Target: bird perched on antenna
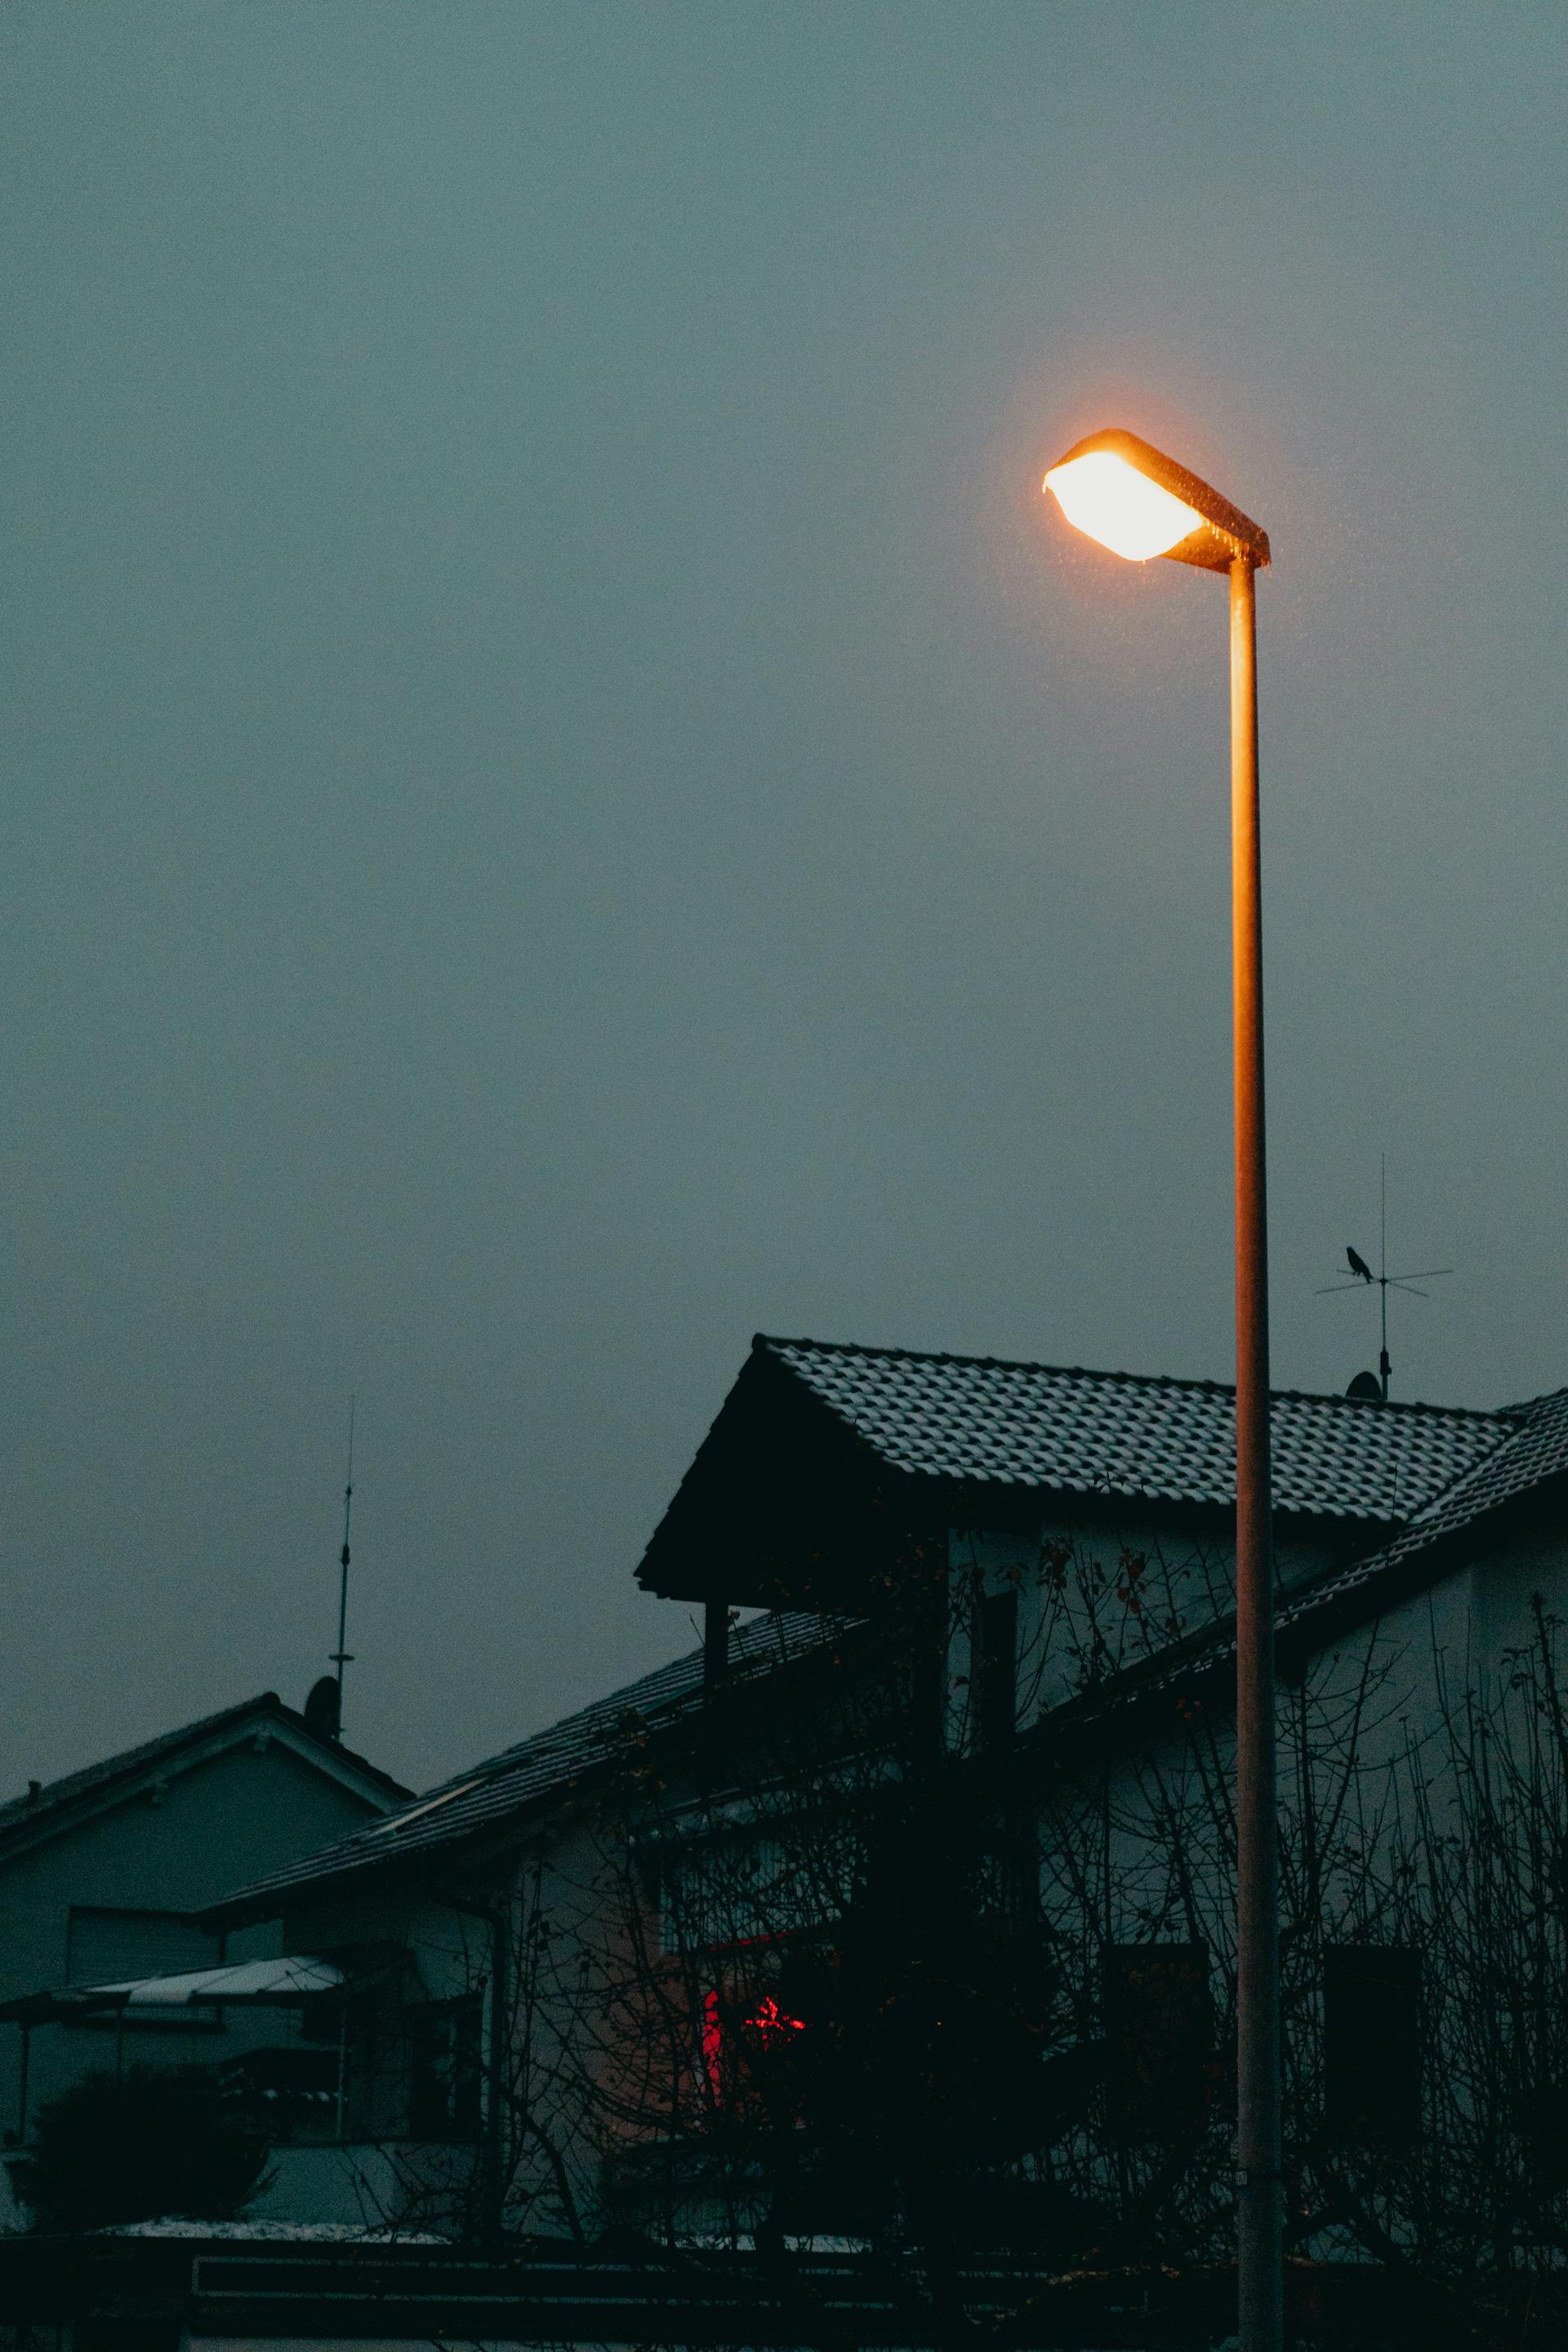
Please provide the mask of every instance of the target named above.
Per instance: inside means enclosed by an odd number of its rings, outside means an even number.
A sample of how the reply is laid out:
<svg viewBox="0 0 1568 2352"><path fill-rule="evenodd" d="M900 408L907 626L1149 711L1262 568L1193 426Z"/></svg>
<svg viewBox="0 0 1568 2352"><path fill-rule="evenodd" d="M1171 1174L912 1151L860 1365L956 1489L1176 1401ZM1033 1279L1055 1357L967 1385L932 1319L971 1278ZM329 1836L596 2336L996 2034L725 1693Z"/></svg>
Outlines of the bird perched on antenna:
<svg viewBox="0 0 1568 2352"><path fill-rule="evenodd" d="M1426 1269L1391 1277L1386 1272L1386 1163L1384 1160L1380 1179L1381 1256L1379 1271L1375 1276L1367 1262L1352 1245L1345 1248L1350 1278L1347 1282L1342 1275L1331 1285L1321 1286L1319 1296L1376 1286L1380 1292L1381 1343L1378 1375L1360 1374L1346 1394L1387 1402L1392 1367L1388 1350L1387 1318L1388 1293L1391 1288L1425 1298L1429 1295L1416 1286L1421 1281L1447 1275L1453 1269Z"/></svg>

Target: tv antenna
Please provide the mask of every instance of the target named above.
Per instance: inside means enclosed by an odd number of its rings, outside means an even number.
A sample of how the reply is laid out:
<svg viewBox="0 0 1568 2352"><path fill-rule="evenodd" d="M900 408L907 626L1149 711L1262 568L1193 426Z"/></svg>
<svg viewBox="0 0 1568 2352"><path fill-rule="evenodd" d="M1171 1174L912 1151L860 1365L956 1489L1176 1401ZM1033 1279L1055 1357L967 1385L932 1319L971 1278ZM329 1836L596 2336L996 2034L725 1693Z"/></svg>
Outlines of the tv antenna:
<svg viewBox="0 0 1568 2352"><path fill-rule="evenodd" d="M345 1652L346 1609L350 1558L350 1522L352 1511L354 1419L356 1399L351 1395L344 1506L343 1540L341 1554L340 1605L337 1650L328 1655L336 1667L337 1701L335 1736L341 1739L342 1727L343 1672L347 1664L353 1662L353 1654Z"/></svg>
<svg viewBox="0 0 1568 2352"><path fill-rule="evenodd" d="M1353 1246L1346 1246L1350 1279L1342 1278L1331 1285L1319 1286L1313 1295L1327 1295L1377 1286L1380 1294L1381 1338L1378 1374L1358 1373L1348 1392L1351 1396L1388 1401L1391 1363L1387 1343L1387 1297L1390 1287L1424 1298L1429 1295L1415 1286L1420 1282L1451 1275L1453 1268L1425 1269L1392 1276L1386 1271L1386 1154L1382 1155L1380 1182L1380 1268L1376 1276Z"/></svg>

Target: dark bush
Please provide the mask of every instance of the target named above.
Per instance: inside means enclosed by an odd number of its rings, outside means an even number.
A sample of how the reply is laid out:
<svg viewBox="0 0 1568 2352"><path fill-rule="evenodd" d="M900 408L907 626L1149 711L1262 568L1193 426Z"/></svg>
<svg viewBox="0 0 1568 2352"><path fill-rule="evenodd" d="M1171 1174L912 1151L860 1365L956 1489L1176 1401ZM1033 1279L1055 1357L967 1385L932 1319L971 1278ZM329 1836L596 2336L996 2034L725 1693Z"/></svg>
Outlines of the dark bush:
<svg viewBox="0 0 1568 2352"><path fill-rule="evenodd" d="M226 2110L216 2080L203 2070L130 2068L121 2082L109 2073L91 2074L40 2110L26 2160L15 2168L17 2189L34 2213L36 2227L46 2230L85 2229L167 2216L221 2220L234 2218L259 2189L268 2148Z"/></svg>

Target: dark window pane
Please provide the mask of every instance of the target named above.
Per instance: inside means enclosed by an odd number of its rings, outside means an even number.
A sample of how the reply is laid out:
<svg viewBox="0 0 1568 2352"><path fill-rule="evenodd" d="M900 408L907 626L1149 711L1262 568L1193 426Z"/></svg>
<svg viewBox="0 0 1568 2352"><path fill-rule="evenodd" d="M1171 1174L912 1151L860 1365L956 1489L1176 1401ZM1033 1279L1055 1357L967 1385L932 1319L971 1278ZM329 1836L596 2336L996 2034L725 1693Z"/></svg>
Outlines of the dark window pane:
<svg viewBox="0 0 1568 2352"><path fill-rule="evenodd" d="M478 2137L480 2116L480 2001L472 1996L419 2006L408 2013L409 2095L408 2126L412 2138L471 2140Z"/></svg>
<svg viewBox="0 0 1568 2352"><path fill-rule="evenodd" d="M1016 1728L1016 1686L1017 1595L1011 1591L981 1599L975 1612L974 1651L972 1675L977 1743L983 1752L994 1752L1011 1742Z"/></svg>
<svg viewBox="0 0 1568 2352"><path fill-rule="evenodd" d="M1199 1945L1147 1945L1113 1946L1108 1954L1105 1990L1108 2077L1113 2127L1128 2137L1158 2137L1188 2128L1200 2118L1206 2102L1214 2040L1214 2024L1207 1952Z"/></svg>
<svg viewBox="0 0 1568 2352"><path fill-rule="evenodd" d="M275 2145L303 2141L330 2141L337 2136L339 2069L338 2052L323 2047L269 2046L245 2053L224 2063L219 2071L224 2098L249 2126Z"/></svg>
<svg viewBox="0 0 1568 2352"><path fill-rule="evenodd" d="M1409 2145L1418 2134L1420 2119L1419 1953L1404 1947L1342 1946L1326 1952L1324 1987L1324 2048L1327 2120L1331 2133L1342 2140L1375 2140L1390 2146Z"/></svg>

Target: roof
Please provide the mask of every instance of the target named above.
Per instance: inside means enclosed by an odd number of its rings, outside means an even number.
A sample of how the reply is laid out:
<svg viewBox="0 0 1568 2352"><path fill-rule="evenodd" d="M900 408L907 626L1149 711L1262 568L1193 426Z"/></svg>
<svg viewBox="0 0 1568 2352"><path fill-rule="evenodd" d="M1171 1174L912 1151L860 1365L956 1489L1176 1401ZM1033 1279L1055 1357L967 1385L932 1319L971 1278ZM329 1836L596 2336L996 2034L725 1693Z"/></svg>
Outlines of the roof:
<svg viewBox="0 0 1568 2352"><path fill-rule="evenodd" d="M209 1911L212 1918L276 1916L290 1896L331 1881L395 1866L416 1865L573 1790L625 1754L626 1742L647 1729L664 1729L701 1708L704 1655L699 1648L449 1780L366 1828L248 1886ZM730 1647L731 1682L755 1678L824 1645L824 1620L815 1612L773 1612L733 1628Z"/></svg>
<svg viewBox="0 0 1568 2352"><path fill-rule="evenodd" d="M100 2011L135 2013L138 2010L268 2005L294 2006L305 2000L341 1990L350 1979L336 1961L321 1956L286 1956L107 1984L74 1985L54 1990L30 1993L0 2004L0 2021L33 2023L76 2018Z"/></svg>
<svg viewBox="0 0 1568 2352"><path fill-rule="evenodd" d="M160 1769L197 1761L195 1751L219 1749L264 1725L276 1725L291 1734L290 1745L314 1753L323 1766L365 1785L365 1790L395 1801L410 1794L405 1787L363 1758L333 1741L324 1741L276 1693L267 1692L101 1760L0 1805L0 1858L10 1848L63 1830L84 1810L95 1811L159 1777Z"/></svg>
<svg viewBox="0 0 1568 2352"><path fill-rule="evenodd" d="M786 1369L890 1468L915 1475L1080 1494L1228 1507L1235 1496L1235 1391L1229 1384L758 1335L752 1347ZM1271 1402L1273 1496L1277 1509L1358 1519L1399 1520L1506 1440L1512 1424L1502 1415L1479 1411L1275 1391Z"/></svg>
<svg viewBox="0 0 1568 2352"><path fill-rule="evenodd" d="M1296 1626L1318 1612L1362 1594L1378 1594L1407 1567L1466 1536L1494 1515L1525 1503L1551 1482L1568 1476L1568 1389L1562 1389L1513 1412L1524 1413L1504 1443L1426 1504L1390 1544L1306 1589L1281 1613L1281 1626Z"/></svg>

